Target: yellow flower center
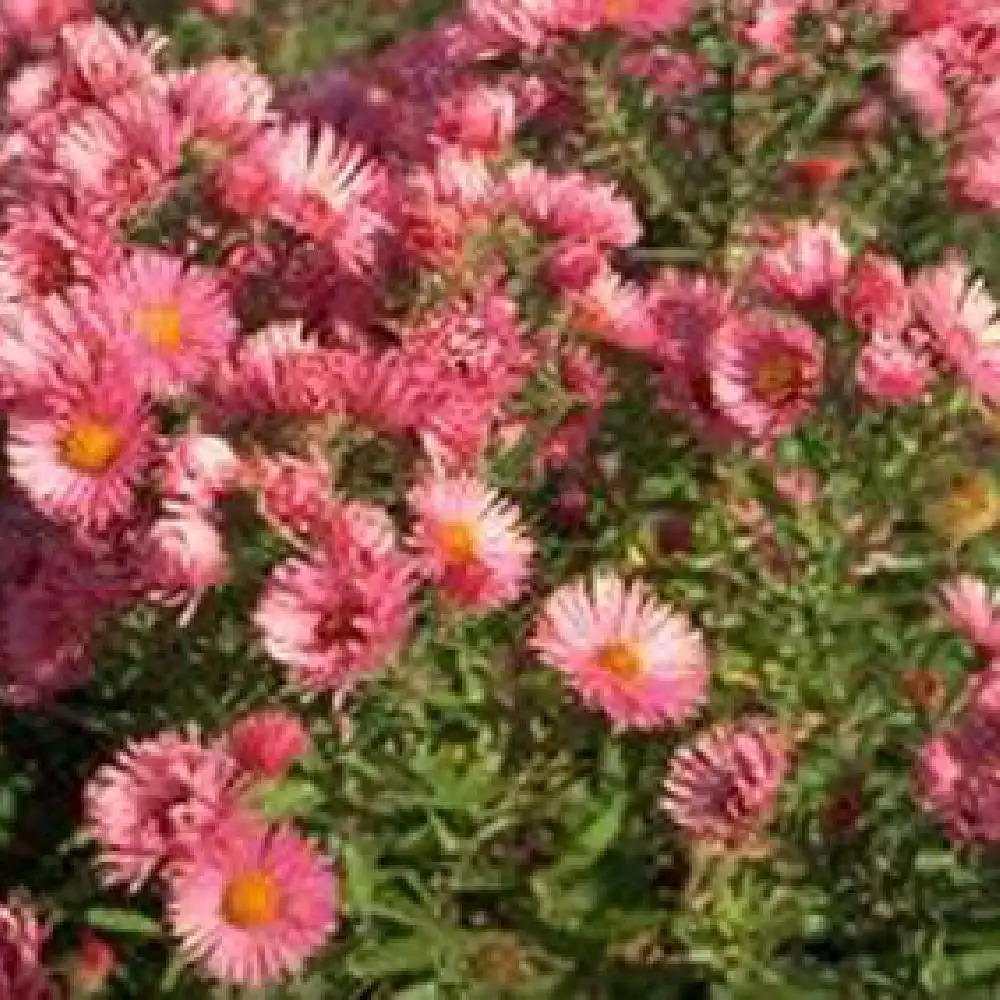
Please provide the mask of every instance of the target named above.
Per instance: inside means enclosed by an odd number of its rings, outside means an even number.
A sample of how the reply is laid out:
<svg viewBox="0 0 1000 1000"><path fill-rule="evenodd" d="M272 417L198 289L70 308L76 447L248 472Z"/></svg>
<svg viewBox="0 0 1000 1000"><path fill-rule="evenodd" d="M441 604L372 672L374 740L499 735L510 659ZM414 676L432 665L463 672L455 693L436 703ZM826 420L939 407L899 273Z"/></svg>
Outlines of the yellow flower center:
<svg viewBox="0 0 1000 1000"><path fill-rule="evenodd" d="M121 450L122 438L116 429L98 420L87 420L74 425L61 441L61 454L64 462L78 471L92 475L99 475L105 472L114 462Z"/></svg>
<svg viewBox="0 0 1000 1000"><path fill-rule="evenodd" d="M278 919L281 902L281 893L278 885L272 876L262 871L250 871L238 875L228 884L223 894L221 905L221 913L227 922L240 928L251 928L265 926L273 923Z"/></svg>
<svg viewBox="0 0 1000 1000"><path fill-rule="evenodd" d="M174 353L180 348L183 336L181 312L178 303L168 302L144 307L137 310L134 317L134 324L150 346L165 353Z"/></svg>
<svg viewBox="0 0 1000 1000"><path fill-rule="evenodd" d="M786 351L764 360L754 373L753 386L756 394L770 404L777 405L788 402L798 391L801 380L801 371L798 358L790 352Z"/></svg>
<svg viewBox="0 0 1000 1000"><path fill-rule="evenodd" d="M598 662L601 669L606 672L621 679L630 680L634 679L644 672L644 659L640 651L634 643L621 640L616 640L605 645L598 654Z"/></svg>
<svg viewBox="0 0 1000 1000"><path fill-rule="evenodd" d="M438 543L446 560L450 563L458 565L466 565L475 561L478 555L479 548L477 534L471 525L467 522L456 521L441 525L438 532Z"/></svg>

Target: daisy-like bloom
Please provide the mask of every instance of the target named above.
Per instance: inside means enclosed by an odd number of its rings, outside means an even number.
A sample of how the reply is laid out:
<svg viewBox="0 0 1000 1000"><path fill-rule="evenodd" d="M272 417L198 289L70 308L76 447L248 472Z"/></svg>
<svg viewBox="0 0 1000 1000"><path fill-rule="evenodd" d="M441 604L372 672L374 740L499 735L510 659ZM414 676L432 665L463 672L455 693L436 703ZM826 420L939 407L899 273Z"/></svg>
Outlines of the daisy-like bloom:
<svg viewBox="0 0 1000 1000"><path fill-rule="evenodd" d="M753 717L713 727L676 752L671 762L664 787L663 807L677 825L695 840L731 849L743 847L752 841L772 818L777 797L788 767L787 741L768 720Z"/></svg>
<svg viewBox="0 0 1000 1000"><path fill-rule="evenodd" d="M588 241L605 248L624 248L634 245L642 237L642 229L633 204L619 193L613 184L600 182L582 173L554 175L529 163L520 163L509 171L502 196L505 203L528 223L551 235L565 239Z"/></svg>
<svg viewBox="0 0 1000 1000"><path fill-rule="evenodd" d="M1000 656L1000 602L997 595L993 593L982 579L968 574L963 574L947 582L941 589L946 619L951 626L970 642L973 647L991 657Z"/></svg>
<svg viewBox="0 0 1000 1000"><path fill-rule="evenodd" d="M918 36L906 40L893 55L890 66L891 79L894 91L913 109L924 133L932 135L942 134L947 126L951 102L947 87L947 69L941 50L929 38Z"/></svg>
<svg viewBox="0 0 1000 1000"><path fill-rule="evenodd" d="M909 294L902 267L896 259L866 250L853 264L845 282L841 285L835 303L841 316L859 330L869 334L881 334L896 338L903 333L909 322L911 312Z"/></svg>
<svg viewBox="0 0 1000 1000"><path fill-rule="evenodd" d="M681 27L690 20L694 9L693 0L604 0L604 23L610 27L624 30L637 35L648 35L668 32Z"/></svg>
<svg viewBox="0 0 1000 1000"><path fill-rule="evenodd" d="M213 176L213 188L216 197L225 208L249 218L263 220L269 217L281 194L278 168L284 134L276 128L268 128L261 131L236 152L220 161Z"/></svg>
<svg viewBox="0 0 1000 1000"><path fill-rule="evenodd" d="M1000 521L1000 491L992 475L982 470L976 470L961 477L946 494L931 504L928 513L929 522L937 531L957 546L994 529Z"/></svg>
<svg viewBox="0 0 1000 1000"><path fill-rule="evenodd" d="M354 504L332 510L320 544L307 559L292 559L279 565L268 580L254 618L266 652L286 668L292 680L306 689L319 692L347 690L363 676L380 668L408 637L411 618L410 599L414 583L412 561L399 550L385 517L372 510L367 518L360 511L366 505ZM384 526L377 533L371 530L376 521Z"/></svg>
<svg viewBox="0 0 1000 1000"><path fill-rule="evenodd" d="M324 418L337 414L344 408L345 374L343 353L321 346L307 334L301 321L272 323L253 336L242 341L233 360L222 368L209 388L215 406L224 417L249 415Z"/></svg>
<svg viewBox="0 0 1000 1000"><path fill-rule="evenodd" d="M162 461L161 486L164 493L173 500L207 510L237 484L241 470L241 462L227 441L221 437L192 431L176 437Z"/></svg>
<svg viewBox="0 0 1000 1000"><path fill-rule="evenodd" d="M113 762L102 765L89 780L84 791L85 828L99 847L102 877L109 886L125 886L133 892L165 867L186 857L224 817L239 810L243 786L242 772L237 762L220 748L206 746L193 734L165 732L153 737L131 742L118 752Z"/></svg>
<svg viewBox="0 0 1000 1000"><path fill-rule="evenodd" d="M924 807L936 817L954 841L994 843L1000 839L1000 718L989 712L980 711L973 705L955 724L932 735L921 749L916 765L917 796Z"/></svg>
<svg viewBox="0 0 1000 1000"><path fill-rule="evenodd" d="M651 287L648 297L649 310L656 328L657 339L650 352L660 372L658 381L660 406L691 421L698 432L710 438L730 438L734 431L733 426L722 413L714 396L709 371L709 348L716 332L733 314L730 292L717 281L700 274L687 274L673 269L663 271Z"/></svg>
<svg viewBox="0 0 1000 1000"><path fill-rule="evenodd" d="M51 109L58 99L59 67L53 60L28 64L22 68L8 80L4 88L5 108L7 118L15 125L27 125L38 115L46 109Z"/></svg>
<svg viewBox="0 0 1000 1000"><path fill-rule="evenodd" d="M518 599L529 577L534 545L521 526L519 509L480 481L470 476L447 477L433 476L411 489L408 500L416 519L409 546L417 553L421 571L434 582L449 602L469 610L486 611L499 608Z"/></svg>
<svg viewBox="0 0 1000 1000"><path fill-rule="evenodd" d="M466 150L495 155L505 148L513 137L517 123L517 112L515 96L509 88L491 87L481 84L473 84L456 90L445 98L438 107L435 130L441 138Z"/></svg>
<svg viewBox="0 0 1000 1000"><path fill-rule="evenodd" d="M791 431L810 410L821 389L823 352L820 339L812 328L800 322L784 319L765 312L730 320L718 330L711 346L709 359L712 391L720 409L732 422L754 438L763 439L777 438Z"/></svg>
<svg viewBox="0 0 1000 1000"><path fill-rule="evenodd" d="M280 709L257 711L235 722L227 734L226 745L230 753L247 772L260 777L275 779L285 774L293 762L307 753L310 743L308 735L299 717Z"/></svg>
<svg viewBox="0 0 1000 1000"><path fill-rule="evenodd" d="M823 221L800 220L774 245L766 247L756 261L756 279L761 288L777 298L797 303L814 303L826 300L848 273L849 253L837 228Z"/></svg>
<svg viewBox="0 0 1000 1000"><path fill-rule="evenodd" d="M385 228L385 220L378 206L382 180L379 169L361 148L346 143L328 128L321 129L314 143L309 125L300 122L283 131L277 164L278 200L271 210L276 219L321 243L332 247L345 268L356 271L370 267L374 260L374 243L376 235Z"/></svg>
<svg viewBox="0 0 1000 1000"><path fill-rule="evenodd" d="M39 920L34 910L25 903L18 901L8 901L0 906L0 997L4 1000L57 1000L60 994L55 984L49 977L42 960L42 950L48 940L49 930Z"/></svg>
<svg viewBox="0 0 1000 1000"><path fill-rule="evenodd" d="M77 18L86 18L93 15L93 0L5 0L0 12L0 26L20 41L36 45L40 47L55 37L61 26Z"/></svg>
<svg viewBox="0 0 1000 1000"><path fill-rule="evenodd" d="M587 703L602 709L618 726L641 729L679 723L692 716L706 696L708 680L708 654L702 637L686 616L661 603L642 580L630 584L614 574L597 574L589 582L582 578L561 587L548 598L530 644L542 660L562 673Z"/></svg>
<svg viewBox="0 0 1000 1000"><path fill-rule="evenodd" d="M144 586L148 593L166 602L221 585L228 577L229 562L222 537L217 527L197 507L173 506L154 522L142 546L141 574Z"/></svg>
<svg viewBox="0 0 1000 1000"><path fill-rule="evenodd" d="M179 938L181 951L213 978L226 983L255 986L274 982L299 970L306 960L321 948L338 923L339 902L337 885L330 861L287 826L266 828L245 819L226 825L204 840L187 861L172 872L168 885L168 920L173 933Z"/></svg>
<svg viewBox="0 0 1000 1000"><path fill-rule="evenodd" d="M545 277L556 288L566 292L582 292L596 280L607 268L607 257L600 247L588 241L563 240L553 247L545 267Z"/></svg>
<svg viewBox="0 0 1000 1000"><path fill-rule="evenodd" d="M59 359L60 370L43 379L44 393L35 409L12 414L9 421L8 457L10 474L39 508L58 521L88 532L105 530L112 521L127 514L133 505L133 488L147 471L153 443L152 428L132 368L110 349L99 358L77 345L68 345L67 356Z"/></svg>
<svg viewBox="0 0 1000 1000"><path fill-rule="evenodd" d="M61 85L65 94L83 102L102 105L114 96L129 90L156 90L160 85L153 57L164 42L162 38L150 37L138 43L130 41L106 21L99 19L76 21L63 27L60 33L59 58L61 69Z"/></svg>
<svg viewBox="0 0 1000 1000"><path fill-rule="evenodd" d="M974 393L992 403L1000 403L1000 309L982 279L973 280L967 266L960 259L952 258L941 264L920 270L910 286L915 315L927 328L933 336L936 348L958 372Z"/></svg>
<svg viewBox="0 0 1000 1000"><path fill-rule="evenodd" d="M70 185L114 215L132 216L159 203L169 192L181 163L182 129L168 105L161 99L147 92L129 91L114 99L108 110L91 107L84 110L76 121L60 132L56 142L53 160Z"/></svg>
<svg viewBox="0 0 1000 1000"><path fill-rule="evenodd" d="M903 337L889 334L874 333L859 353L856 370L858 384L868 397L878 402L894 404L920 401L936 375L927 354Z"/></svg>
<svg viewBox="0 0 1000 1000"><path fill-rule="evenodd" d="M151 250L137 250L117 273L99 284L98 291L124 334L124 348L130 356L142 388L156 395L175 395L196 384L224 360L236 336L237 328L227 297L215 277L206 269L185 263L182 259Z"/></svg>
<svg viewBox="0 0 1000 1000"><path fill-rule="evenodd" d="M238 147L251 139L271 119L270 105L273 98L273 86L268 78L258 73L248 61L215 58L197 67L177 74L172 83L173 96L189 125L192 139L204 143L217 144L225 149Z"/></svg>
<svg viewBox="0 0 1000 1000"><path fill-rule="evenodd" d="M280 533L302 538L316 537L330 518L333 505L331 471L321 456L307 459L287 454L265 457L250 474L251 484L258 490L258 508L261 515L270 526Z"/></svg>
<svg viewBox="0 0 1000 1000"><path fill-rule="evenodd" d="M623 282L615 272L607 268L582 291L568 295L570 310L570 323L575 327L612 345L633 350L648 350L654 345L656 337L646 295L638 286Z"/></svg>

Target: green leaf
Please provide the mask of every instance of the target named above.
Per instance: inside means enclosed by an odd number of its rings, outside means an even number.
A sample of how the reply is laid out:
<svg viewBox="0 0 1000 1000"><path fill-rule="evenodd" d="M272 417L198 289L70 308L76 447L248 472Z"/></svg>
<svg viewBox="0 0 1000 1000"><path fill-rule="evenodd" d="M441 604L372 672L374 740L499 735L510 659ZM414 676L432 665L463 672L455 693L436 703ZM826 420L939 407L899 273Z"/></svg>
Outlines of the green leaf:
<svg viewBox="0 0 1000 1000"><path fill-rule="evenodd" d="M159 922L139 912L119 909L94 907L87 910L84 915L84 920L89 926L116 933L129 934L151 937L162 935L163 929Z"/></svg>
<svg viewBox="0 0 1000 1000"><path fill-rule="evenodd" d="M289 817L303 817L315 814L325 802L325 797L321 789L309 779L301 778L288 778L278 782L261 784L256 790L255 796L256 803L267 819L273 820Z"/></svg>

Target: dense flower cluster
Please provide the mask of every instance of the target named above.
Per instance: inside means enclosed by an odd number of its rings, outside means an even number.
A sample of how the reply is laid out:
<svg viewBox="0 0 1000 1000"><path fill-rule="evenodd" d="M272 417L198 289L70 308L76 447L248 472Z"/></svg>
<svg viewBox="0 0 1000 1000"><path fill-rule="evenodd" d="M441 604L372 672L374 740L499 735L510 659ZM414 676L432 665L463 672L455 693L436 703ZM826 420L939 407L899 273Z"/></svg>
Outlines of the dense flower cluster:
<svg viewBox="0 0 1000 1000"><path fill-rule="evenodd" d="M835 661L841 635L875 643L887 628L854 628L871 603L895 607L882 576L956 569L937 599L943 618L982 662L947 715L948 685L928 666L900 673L909 704L885 710L884 727L934 723L916 758L909 803L929 812L954 842L1000 841L1000 597L983 577L957 570L964 548L1000 524L1000 488L981 460L1000 401L1000 303L983 273L991 264L951 212L1000 210L1000 6L990 0L740 0L719 11L695 0L474 0L370 56L276 84L247 60L217 54L187 66L166 35L100 19L89 0L12 0L0 9L0 704L16 712L56 710L86 733L122 740L85 782L82 821L104 892L119 897L154 888L181 956L209 980L259 987L298 973L342 924L343 892L332 863L289 817L316 824L333 852L356 831L317 814L306 761L346 799L379 773L351 743L354 710L398 680L410 696L447 692L418 722L433 731L433 751L380 719L367 732L388 788L407 765L421 770L398 811L425 817L430 832L348 854L359 927L396 916L422 934L423 878L455 889L446 911L469 939L488 919L458 896L481 883L460 866L423 873L380 908L373 868L417 844L488 857L502 834L525 869L551 852L559 805L537 820L518 814L540 771L578 796L603 780L562 775L593 726L607 738L599 766L625 768L668 745L657 834L737 862L812 826L782 822L783 801L815 793L796 786L814 729L827 741L845 712L843 757L873 743L865 670L831 665L829 686L787 670L808 629L824 630L812 649ZM140 622L157 649L154 671L243 669L218 705L189 707L157 731L94 726L88 711L122 717L113 684L87 686ZM43 956L49 926L14 895L0 910L0 1000L51 1000L57 983ZM472 741L492 761L489 779L429 760L492 697L511 715ZM938 168L945 181L939 230L910 247L905 226L924 209L885 203ZM938 490L922 515L879 491L881 473ZM115 955L108 944L83 951L64 975L104 985ZM950 492L911 460L940 441L957 452ZM830 75L831 88L760 123L755 108ZM875 439L864 474L831 468L854 450L858 428ZM200 0L201 16L250 18L250 6L231 0ZM564 874L575 871L606 818L572 839ZM591 713L571 739L553 718L569 701ZM935 154L888 177L878 165L915 148ZM531 879L533 906L574 894L541 889L551 856ZM459 686L468 658L483 655L492 673ZM508 740L533 761L523 774L492 741ZM975 418L978 429L959 447L948 423ZM475 966L471 952L433 960L450 970ZM698 955L709 949L694 923L682 929ZM398 955L437 949L416 935ZM453 816L468 805L485 835ZM693 874L691 909L708 911ZM605 811L622 829L640 813ZM556 736L570 742L538 767ZM577 913L552 938L587 922ZM813 142L829 124L837 143Z"/></svg>

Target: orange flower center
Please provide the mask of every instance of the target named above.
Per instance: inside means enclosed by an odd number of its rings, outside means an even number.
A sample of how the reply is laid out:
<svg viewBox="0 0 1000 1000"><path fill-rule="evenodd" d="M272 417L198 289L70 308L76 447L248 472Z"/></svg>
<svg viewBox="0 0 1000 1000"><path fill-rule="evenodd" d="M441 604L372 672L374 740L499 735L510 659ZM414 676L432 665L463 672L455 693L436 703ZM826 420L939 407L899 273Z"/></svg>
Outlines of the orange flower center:
<svg viewBox="0 0 1000 1000"><path fill-rule="evenodd" d="M472 526L467 522L456 521L441 525L438 532L438 543L446 560L450 563L458 565L467 565L475 561L478 555L479 548L477 535Z"/></svg>
<svg viewBox="0 0 1000 1000"><path fill-rule="evenodd" d="M118 431L106 423L96 420L87 420L74 425L61 441L61 454L64 462L78 471L92 475L99 475L105 472L114 462L121 450L122 438Z"/></svg>
<svg viewBox="0 0 1000 1000"><path fill-rule="evenodd" d="M613 19L627 16L633 13L635 6L635 0L605 0L605 13L607 17Z"/></svg>
<svg viewBox="0 0 1000 1000"><path fill-rule="evenodd" d="M280 889L274 878L267 873L260 871L249 871L238 875L226 886L221 903L221 913L228 923L243 928L252 928L264 926L274 923L278 918L281 901Z"/></svg>
<svg viewBox="0 0 1000 1000"><path fill-rule="evenodd" d="M150 346L165 353L174 353L180 348L183 336L181 312L178 303L168 302L144 307L137 310L134 317L134 324Z"/></svg>
<svg viewBox="0 0 1000 1000"><path fill-rule="evenodd" d="M768 358L761 363L754 374L753 385L756 394L771 405L780 405L791 400L799 390L802 375L799 360L793 353L785 351Z"/></svg>
<svg viewBox="0 0 1000 1000"><path fill-rule="evenodd" d="M610 674L621 679L628 680L634 679L644 672L644 659L640 651L634 643L621 640L616 640L605 645L598 654L598 662L601 669Z"/></svg>

